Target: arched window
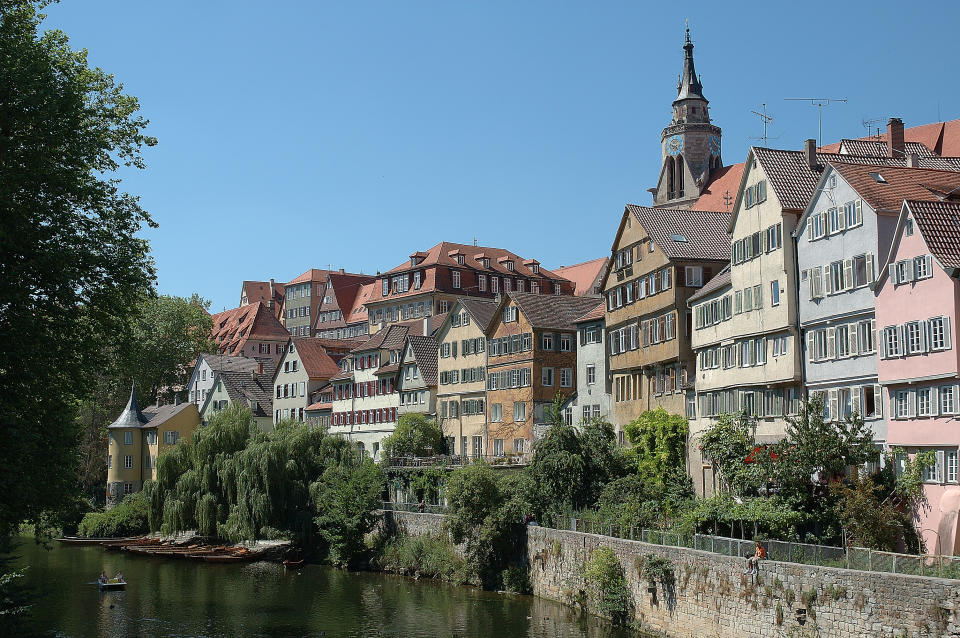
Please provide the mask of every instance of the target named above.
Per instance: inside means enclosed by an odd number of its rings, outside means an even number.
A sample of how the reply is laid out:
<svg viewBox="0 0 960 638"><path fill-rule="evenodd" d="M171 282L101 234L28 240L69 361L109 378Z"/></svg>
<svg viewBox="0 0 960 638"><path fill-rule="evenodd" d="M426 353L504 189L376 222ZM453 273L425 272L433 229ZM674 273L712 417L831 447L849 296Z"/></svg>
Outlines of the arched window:
<svg viewBox="0 0 960 638"><path fill-rule="evenodd" d="M676 158L676 197L683 197L684 183L683 156L679 154Z"/></svg>
<svg viewBox="0 0 960 638"><path fill-rule="evenodd" d="M674 199L676 190L675 187L675 171L674 158L671 156L667 156L667 175L668 195L668 199Z"/></svg>

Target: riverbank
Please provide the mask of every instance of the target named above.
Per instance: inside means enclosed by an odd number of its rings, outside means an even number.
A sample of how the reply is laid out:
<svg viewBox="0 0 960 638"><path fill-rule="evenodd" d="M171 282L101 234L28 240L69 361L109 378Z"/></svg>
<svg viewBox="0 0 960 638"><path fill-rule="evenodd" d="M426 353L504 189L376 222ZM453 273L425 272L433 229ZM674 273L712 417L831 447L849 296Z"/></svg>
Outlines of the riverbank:
<svg viewBox="0 0 960 638"><path fill-rule="evenodd" d="M455 636L459 638L486 638L495 635L535 638L636 638L576 613L558 603L530 596L506 596L469 587L457 587L437 581L370 572L349 572L331 567L309 564L298 570L285 570L277 563L215 564L151 558L106 550L93 546L54 546L49 551L27 539L16 549L14 567L25 568L27 584L44 595L33 608L36 624L41 633L72 638L112 638L116 636L199 635L215 637L260 635L265 636ZM102 571L122 571L130 584L125 592L98 593L94 578Z"/></svg>
<svg viewBox="0 0 960 638"><path fill-rule="evenodd" d="M525 552L529 566L529 584L534 595L597 613L590 600L591 586L585 571L599 550L609 550L616 558L628 594L626 609L628 620L644 631L673 637L699 635L723 638L770 638L810 636L844 636L848 638L900 638L904 636L956 636L960 631L960 581L944 579L806 565L764 560L756 577L744 574L744 560L692 549L668 547L583 533L532 526L526 528ZM443 515L402 512L384 512L385 525L404 535L444 535ZM655 573L648 567L657 564Z"/></svg>

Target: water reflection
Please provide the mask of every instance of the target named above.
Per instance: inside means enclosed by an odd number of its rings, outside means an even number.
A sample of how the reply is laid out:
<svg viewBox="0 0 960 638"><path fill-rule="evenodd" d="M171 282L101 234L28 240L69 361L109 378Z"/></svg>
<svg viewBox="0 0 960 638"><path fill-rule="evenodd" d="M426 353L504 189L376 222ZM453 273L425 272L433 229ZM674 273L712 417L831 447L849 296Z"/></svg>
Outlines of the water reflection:
<svg viewBox="0 0 960 638"><path fill-rule="evenodd" d="M473 637L590 638L635 636L584 617L557 603L525 596L504 595L434 582L373 573L349 573L321 566L308 566L301 570L286 570L274 563L224 565L137 556L90 547L57 546L47 551L27 540L18 547L16 565L28 565L27 582L48 593L36 606L37 622L54 635L69 637L183 636L340 637ZM129 584L126 591L99 593L94 579L103 569L110 575L122 570Z"/></svg>

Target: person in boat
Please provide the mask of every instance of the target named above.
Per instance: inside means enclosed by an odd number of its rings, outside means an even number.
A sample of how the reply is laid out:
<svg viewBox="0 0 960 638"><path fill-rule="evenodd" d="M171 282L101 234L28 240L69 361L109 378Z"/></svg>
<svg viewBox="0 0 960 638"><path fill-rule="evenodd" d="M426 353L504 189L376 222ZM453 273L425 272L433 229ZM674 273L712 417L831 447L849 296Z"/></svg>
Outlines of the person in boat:
<svg viewBox="0 0 960 638"><path fill-rule="evenodd" d="M118 571L113 579L118 582L122 582L124 580L123 577L122 571Z"/></svg>
<svg viewBox="0 0 960 638"><path fill-rule="evenodd" d="M107 583L108 579L104 569L104 572L103 570L98 578L98 582L103 583Z"/></svg>

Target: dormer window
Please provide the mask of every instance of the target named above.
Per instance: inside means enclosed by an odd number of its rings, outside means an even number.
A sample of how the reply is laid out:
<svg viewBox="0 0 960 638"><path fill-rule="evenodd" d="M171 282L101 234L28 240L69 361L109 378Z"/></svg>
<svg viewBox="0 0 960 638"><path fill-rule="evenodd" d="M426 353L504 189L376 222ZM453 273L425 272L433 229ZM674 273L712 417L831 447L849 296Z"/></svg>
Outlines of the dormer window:
<svg viewBox="0 0 960 638"><path fill-rule="evenodd" d="M514 269L514 262L509 260L504 262L504 264L507 270L512 272Z"/></svg>
<svg viewBox="0 0 960 638"><path fill-rule="evenodd" d="M456 256L456 260L458 264L459 265L464 265L465 261L465 256L461 254L457 255Z"/></svg>
<svg viewBox="0 0 960 638"><path fill-rule="evenodd" d="M540 271L539 264L533 264L532 267L532 272L535 274L539 274Z"/></svg>
<svg viewBox="0 0 960 638"><path fill-rule="evenodd" d="M481 259L481 263L484 268L489 268L490 266L490 259L485 257Z"/></svg>

